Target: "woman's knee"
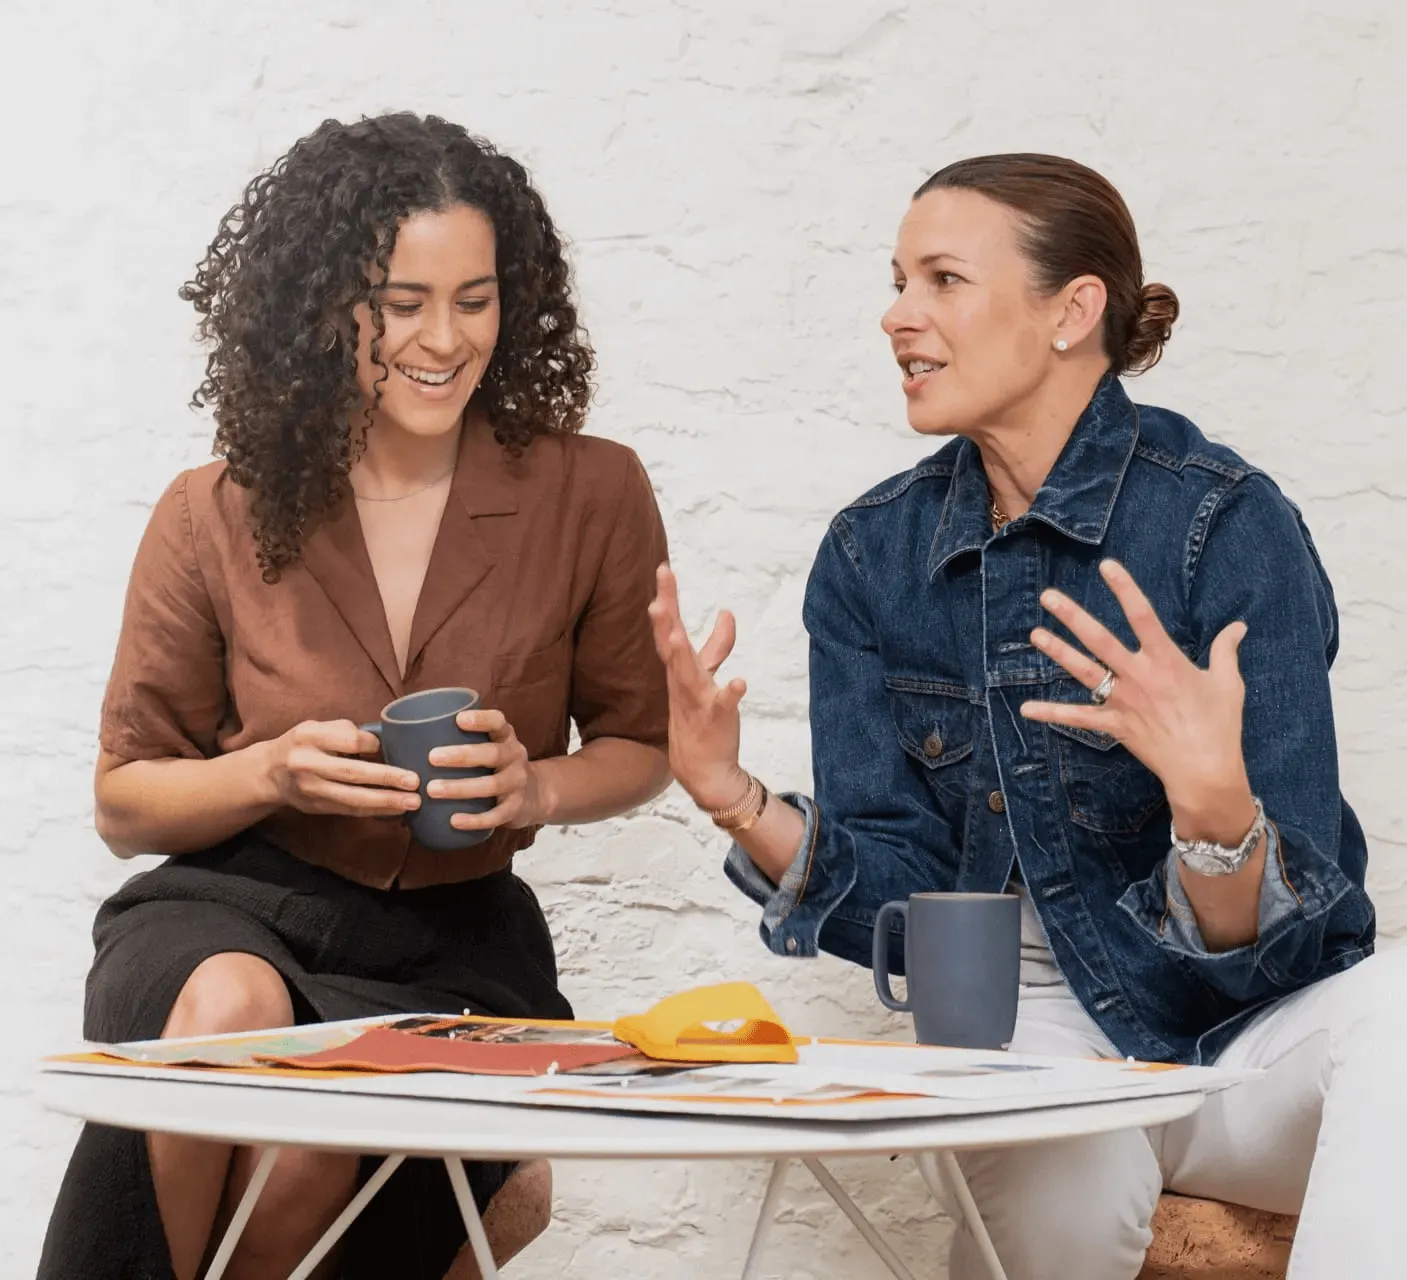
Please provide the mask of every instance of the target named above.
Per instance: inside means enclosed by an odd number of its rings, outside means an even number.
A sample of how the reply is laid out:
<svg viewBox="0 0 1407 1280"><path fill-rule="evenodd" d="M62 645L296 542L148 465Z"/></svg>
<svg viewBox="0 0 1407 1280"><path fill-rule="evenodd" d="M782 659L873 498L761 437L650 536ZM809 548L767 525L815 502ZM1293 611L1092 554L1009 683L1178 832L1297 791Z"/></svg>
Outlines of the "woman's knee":
<svg viewBox="0 0 1407 1280"><path fill-rule="evenodd" d="M356 1190L359 1158L353 1155L286 1148L281 1151L267 1183L256 1204L229 1266L229 1280L265 1280L269 1277L286 1276L297 1267L352 1198ZM223 1235L255 1169L260 1153L245 1148L237 1153L215 1236ZM338 1250L313 1275L336 1274Z"/></svg>
<svg viewBox="0 0 1407 1280"><path fill-rule="evenodd" d="M1134 1280L1151 1239L1149 1224L1162 1188L1160 1169L1145 1133L1136 1130L1000 1151L972 1153L959 1158L973 1196L1009 1280ZM988 1273L966 1228L960 1225L952 1250L951 1280L984 1280Z"/></svg>
<svg viewBox="0 0 1407 1280"><path fill-rule="evenodd" d="M168 1017L163 1036L167 1038L196 1035L210 1035L290 1025L293 1021L292 1001L283 978L273 966L258 957L244 953L232 952L213 955L196 967L183 986Z"/></svg>

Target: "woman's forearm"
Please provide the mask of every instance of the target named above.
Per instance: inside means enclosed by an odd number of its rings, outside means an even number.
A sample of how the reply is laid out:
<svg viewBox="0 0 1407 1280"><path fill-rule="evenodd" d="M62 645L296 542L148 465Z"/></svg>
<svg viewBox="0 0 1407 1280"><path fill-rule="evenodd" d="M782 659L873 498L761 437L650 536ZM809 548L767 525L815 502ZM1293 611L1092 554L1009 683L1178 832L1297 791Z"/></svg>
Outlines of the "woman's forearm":
<svg viewBox="0 0 1407 1280"><path fill-rule="evenodd" d="M269 744L261 743L206 760L170 759L127 761L104 753L100 756L95 791L95 823L99 836L115 855L126 858L141 854L175 855L210 847L259 822L279 807L267 760Z"/></svg>
<svg viewBox="0 0 1407 1280"><path fill-rule="evenodd" d="M800 811L770 793L760 816L745 830L733 830L728 832L761 873L775 885L796 859L805 836L806 822ZM753 777L736 764L731 771L732 781L718 781L707 795L694 794L693 798L701 810L732 811L745 802L753 786Z"/></svg>
<svg viewBox="0 0 1407 1280"><path fill-rule="evenodd" d="M774 884L778 884L799 853L806 829L805 819L797 809L773 795L769 795L765 808L756 822L745 831L732 833L735 840L758 869Z"/></svg>
<svg viewBox="0 0 1407 1280"><path fill-rule="evenodd" d="M1268 842L1263 834L1249 860L1232 875L1208 876L1192 871L1179 861L1177 871L1179 882L1196 918L1199 932L1209 951L1224 951L1253 943L1258 937L1260 901ZM1198 798L1195 804L1172 798L1174 827L1180 837L1187 840L1208 839L1230 848L1240 843L1255 821L1255 802L1248 784L1233 787L1228 797Z"/></svg>
<svg viewBox="0 0 1407 1280"><path fill-rule="evenodd" d="M627 739L603 737L594 739L572 754L541 759L531 763L538 795L537 820L542 825L567 825L582 824L617 816L658 796L670 782L670 770L665 750Z"/></svg>
<svg viewBox="0 0 1407 1280"><path fill-rule="evenodd" d="M1179 863L1177 872L1180 884L1196 918L1199 932L1208 951L1220 952L1255 943L1259 930L1259 911L1267 849L1266 838L1262 837L1255 852L1243 867L1231 875L1220 877L1200 875Z"/></svg>

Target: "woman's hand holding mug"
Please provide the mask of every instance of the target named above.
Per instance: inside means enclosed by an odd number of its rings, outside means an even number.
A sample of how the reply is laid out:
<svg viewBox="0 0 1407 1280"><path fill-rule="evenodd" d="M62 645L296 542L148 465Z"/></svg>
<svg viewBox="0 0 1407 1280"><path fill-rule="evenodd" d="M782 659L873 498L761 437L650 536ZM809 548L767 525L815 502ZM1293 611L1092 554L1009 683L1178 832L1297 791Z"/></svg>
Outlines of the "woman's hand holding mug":
<svg viewBox="0 0 1407 1280"><path fill-rule="evenodd" d="M486 735L487 741L461 745L440 746L430 751L428 759L432 766L490 771L482 776L431 780L426 789L430 799L461 800L493 799L493 806L482 812L462 812L452 815L451 822L456 829L466 831L493 829L500 826L519 828L543 823L543 801L536 774L525 748L501 710L475 709L458 712L455 724L463 732Z"/></svg>
<svg viewBox="0 0 1407 1280"><path fill-rule="evenodd" d="M379 751L378 739L349 720L304 721L263 746L267 753L265 772L276 804L310 814L368 817L399 816L420 807L419 778L415 772L389 764L356 758Z"/></svg>
<svg viewBox="0 0 1407 1280"><path fill-rule="evenodd" d="M535 773L523 745L501 711L481 708L478 692L465 688L439 688L405 695L385 707L380 722L360 726L374 742L379 742L384 759L399 768L417 770L422 786L422 806L409 820L413 837L424 847L440 850L467 848L484 841L499 826L524 826L540 821L543 808Z"/></svg>

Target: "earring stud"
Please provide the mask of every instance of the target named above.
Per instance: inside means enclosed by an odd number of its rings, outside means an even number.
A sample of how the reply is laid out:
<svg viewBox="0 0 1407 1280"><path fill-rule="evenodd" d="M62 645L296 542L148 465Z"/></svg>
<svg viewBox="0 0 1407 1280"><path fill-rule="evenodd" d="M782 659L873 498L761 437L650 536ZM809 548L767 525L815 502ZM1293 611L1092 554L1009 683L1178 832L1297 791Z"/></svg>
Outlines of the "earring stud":
<svg viewBox="0 0 1407 1280"><path fill-rule="evenodd" d="M1066 351L1068 346L1067 340L1062 337L1057 339L1054 344L1055 348L1059 351Z"/></svg>

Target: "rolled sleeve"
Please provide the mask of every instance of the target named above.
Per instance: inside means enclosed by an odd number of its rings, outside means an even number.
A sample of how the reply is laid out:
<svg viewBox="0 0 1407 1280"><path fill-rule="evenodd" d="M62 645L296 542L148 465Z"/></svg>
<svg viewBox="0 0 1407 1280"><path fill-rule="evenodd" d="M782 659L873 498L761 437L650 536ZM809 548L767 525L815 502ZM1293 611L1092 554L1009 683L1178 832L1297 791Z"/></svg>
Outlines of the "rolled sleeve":
<svg viewBox="0 0 1407 1280"><path fill-rule="evenodd" d="M1337 646L1337 618L1330 585L1297 511L1266 478L1253 473L1225 500L1208 536L1192 582L1192 613L1203 623L1199 643L1204 664L1214 636L1238 618L1248 627L1238 655L1246 692L1243 725L1244 754L1252 788L1262 801L1268 818L1267 851L1257 939L1244 947L1208 952L1176 874L1173 850L1148 879L1130 885L1120 904L1158 944L1186 958L1212 987L1235 1000L1249 1002L1281 995L1348 966L1373 948L1374 914L1364 888L1366 848L1362 830L1340 794L1329 671Z"/></svg>
<svg viewBox="0 0 1407 1280"><path fill-rule="evenodd" d="M819 934L826 917L853 884L832 875L811 885L819 824L815 803L809 797L789 792L776 798L800 811L806 826L794 860L776 884L766 877L737 843L731 847L725 861L725 874L740 891L763 908L759 931L763 943L775 954L811 958L819 953Z"/></svg>
<svg viewBox="0 0 1407 1280"><path fill-rule="evenodd" d="M187 495L187 474L180 475L156 502L136 554L128 585L116 653L103 699L99 743L105 751L127 760L166 758L203 759L216 753L216 737L230 699L225 680L225 644L196 554Z"/></svg>
<svg viewBox="0 0 1407 1280"><path fill-rule="evenodd" d="M1300 905L1299 900L1284 878L1283 865L1280 859L1278 834L1272 824L1266 830L1266 847L1258 917L1258 939L1276 936ZM1189 954L1206 957L1221 953L1211 951L1205 944L1193 910L1184 890L1178 870L1178 853L1170 848L1164 864L1167 904L1165 936L1169 944Z"/></svg>
<svg viewBox="0 0 1407 1280"><path fill-rule="evenodd" d="M1162 867L1163 904L1154 923L1153 914L1140 904L1139 919L1160 944L1184 955L1202 961L1215 959L1228 968L1243 966L1249 972L1259 967L1261 955L1265 948L1294 928L1303 907L1302 900L1286 879L1278 830L1273 823L1267 825L1265 858L1259 907L1257 942L1240 948L1224 951L1213 951L1206 945L1178 873L1178 853L1170 848Z"/></svg>

